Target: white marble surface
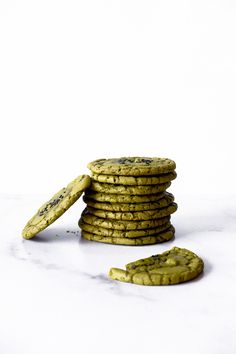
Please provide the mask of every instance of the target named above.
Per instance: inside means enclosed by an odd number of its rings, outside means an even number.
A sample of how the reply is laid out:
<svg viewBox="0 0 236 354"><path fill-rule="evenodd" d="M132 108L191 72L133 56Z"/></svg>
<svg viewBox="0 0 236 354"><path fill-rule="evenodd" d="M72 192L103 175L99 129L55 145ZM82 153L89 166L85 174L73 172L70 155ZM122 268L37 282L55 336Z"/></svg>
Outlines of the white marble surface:
<svg viewBox="0 0 236 354"><path fill-rule="evenodd" d="M206 197L178 195L176 199L180 207L172 219L177 231L175 240L164 244L144 247L131 247L107 245L82 240L76 223L83 207L82 200L78 202L63 216L46 230L30 241L23 240L19 234L26 221L44 200L45 196L1 196L0 212L1 224L0 251L0 354L33 354L124 353L195 354L236 354L236 306L236 197ZM201 256L205 262L205 273L196 280L182 285L163 287L147 287L111 281L106 275L111 266L123 267L127 262L167 250L175 245L188 248Z"/></svg>

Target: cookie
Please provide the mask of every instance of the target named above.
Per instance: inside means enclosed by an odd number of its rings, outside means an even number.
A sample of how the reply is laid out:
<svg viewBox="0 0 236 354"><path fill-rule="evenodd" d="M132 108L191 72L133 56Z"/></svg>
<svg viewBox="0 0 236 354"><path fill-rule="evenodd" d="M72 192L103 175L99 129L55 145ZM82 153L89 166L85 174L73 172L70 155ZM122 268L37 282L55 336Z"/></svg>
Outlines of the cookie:
<svg viewBox="0 0 236 354"><path fill-rule="evenodd" d="M102 210L96 209L88 206L87 209L90 214L103 218L107 219L124 220L138 220L136 221L143 220L150 220L164 217L169 215L173 213L177 210L177 205L176 203L172 203L172 204L164 208L159 209L142 211L130 212L117 212Z"/></svg>
<svg viewBox="0 0 236 354"><path fill-rule="evenodd" d="M91 190L101 193L129 195L139 195L156 194L164 191L168 188L170 187L171 183L169 182L161 184L155 185L136 186L118 185L97 182L92 180L91 184L90 189Z"/></svg>
<svg viewBox="0 0 236 354"><path fill-rule="evenodd" d="M171 225L169 221L165 224L151 229L138 230L124 231L112 229L103 228L98 226L91 225L86 223L81 219L80 219L78 224L83 231L105 237L109 237L130 238L136 238L145 236L149 236L156 235L165 230L169 229Z"/></svg>
<svg viewBox="0 0 236 354"><path fill-rule="evenodd" d="M82 213L81 218L85 223L96 226L110 229L121 230L125 231L128 230L138 230L154 228L165 224L170 221L170 216L168 216L161 218L149 220L141 221L128 221L120 220L120 221L101 218L93 215L91 214L85 209Z"/></svg>
<svg viewBox="0 0 236 354"><path fill-rule="evenodd" d="M29 239L33 237L38 233L43 230L57 219L78 199L85 189L89 187L91 181L89 175L81 175L71 182L67 187L62 189L52 197L49 201L42 205L35 215L30 219L22 231L22 235L25 239Z"/></svg>
<svg viewBox="0 0 236 354"><path fill-rule="evenodd" d="M162 184L174 180L177 176L176 172L174 171L168 173L154 176L129 176L109 175L92 173L92 179L103 183L127 185L149 185Z"/></svg>
<svg viewBox="0 0 236 354"><path fill-rule="evenodd" d="M137 176L156 175L161 174L168 173L175 170L176 166L175 162L167 158L161 158L153 157L155 158L143 157L121 157L123 158L103 159L96 160L88 164L88 168L94 173L101 174L114 175L133 176Z"/></svg>
<svg viewBox="0 0 236 354"><path fill-rule="evenodd" d="M99 202L120 203L130 203L128 204L134 203L138 203L155 202L164 197L165 193L161 193L146 195L126 195L114 194L93 192L90 189L85 192L85 196L91 199Z"/></svg>
<svg viewBox="0 0 236 354"><path fill-rule="evenodd" d="M137 203L119 203L99 202L95 201L87 196L83 197L84 202L89 206L97 209L118 212L123 212L140 211L158 209L165 207L166 207L171 204L174 200L174 196L172 194L165 192L164 197L160 199L155 202Z"/></svg>
<svg viewBox="0 0 236 354"><path fill-rule="evenodd" d="M156 255L127 264L125 270L117 268L111 268L109 272L109 277L112 279L142 285L167 285L176 284L188 281L198 276L203 271L204 265L202 259L192 252L186 249L175 247L161 254Z"/></svg>
<svg viewBox="0 0 236 354"><path fill-rule="evenodd" d="M137 246L154 244L163 242L171 240L174 236L175 231L173 227L171 227L165 231L162 232L155 236L147 236L135 238L126 238L101 236L90 233L87 232L82 230L81 235L84 238L91 241L95 241L105 243L124 245Z"/></svg>

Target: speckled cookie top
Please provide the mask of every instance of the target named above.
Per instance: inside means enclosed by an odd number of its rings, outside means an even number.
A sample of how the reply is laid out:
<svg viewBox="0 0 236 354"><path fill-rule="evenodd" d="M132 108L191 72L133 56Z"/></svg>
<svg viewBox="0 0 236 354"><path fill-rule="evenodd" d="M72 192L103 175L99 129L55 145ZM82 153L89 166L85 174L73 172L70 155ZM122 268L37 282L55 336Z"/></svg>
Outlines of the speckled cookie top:
<svg viewBox="0 0 236 354"><path fill-rule="evenodd" d="M64 188L63 188L58 192L48 201L40 207L36 214L30 219L24 228L22 232L22 236L27 239L31 238L51 224L65 212L80 196L90 185L91 180L88 175L81 175L75 179Z"/></svg>
<svg viewBox="0 0 236 354"><path fill-rule="evenodd" d="M153 175L171 172L177 167L174 161L167 158L152 157L121 157L123 158L102 159L96 160L88 164L88 168L94 173L101 174L113 175L134 176L138 176Z"/></svg>
<svg viewBox="0 0 236 354"><path fill-rule="evenodd" d="M170 250L163 253L159 254L127 264L126 266L126 270L115 268L110 268L109 276L113 279L143 285L165 285L181 283L192 279L199 275L203 271L204 265L202 259L192 252L186 249L175 247Z"/></svg>

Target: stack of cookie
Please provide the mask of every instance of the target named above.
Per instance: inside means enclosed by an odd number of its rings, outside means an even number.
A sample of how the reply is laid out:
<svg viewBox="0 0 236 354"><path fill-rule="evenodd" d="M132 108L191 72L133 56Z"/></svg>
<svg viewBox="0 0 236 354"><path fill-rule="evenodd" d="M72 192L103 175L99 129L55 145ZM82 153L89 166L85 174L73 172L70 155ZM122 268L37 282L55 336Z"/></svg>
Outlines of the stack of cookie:
<svg viewBox="0 0 236 354"><path fill-rule="evenodd" d="M90 188L86 190L84 200L87 206L83 212L79 221L79 225L82 230L82 236L86 239L100 242L117 244L132 245L141 245L154 244L172 239L175 231L170 221L170 217L177 209L177 205L174 201L173 195L165 191L170 187L171 183L177 176L175 170L176 166L174 161L164 158L154 158L132 157L131 158L109 159L103 159L94 161L88 164L88 168L92 171L91 182Z"/></svg>

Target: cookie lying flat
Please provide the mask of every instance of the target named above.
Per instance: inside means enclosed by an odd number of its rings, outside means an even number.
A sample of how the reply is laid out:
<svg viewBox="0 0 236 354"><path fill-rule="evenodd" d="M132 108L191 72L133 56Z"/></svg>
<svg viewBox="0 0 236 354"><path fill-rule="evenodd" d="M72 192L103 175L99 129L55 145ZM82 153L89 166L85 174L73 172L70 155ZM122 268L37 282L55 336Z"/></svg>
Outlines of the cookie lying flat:
<svg viewBox="0 0 236 354"><path fill-rule="evenodd" d="M117 185L92 181L90 188L92 190L101 193L115 194L136 195L141 195L154 194L162 192L169 188L171 184L170 182L156 185L134 186L121 185Z"/></svg>
<svg viewBox="0 0 236 354"><path fill-rule="evenodd" d="M101 174L131 176L137 176L156 175L170 172L175 170L176 166L175 162L167 158L161 158L153 157L155 158L143 157L121 157L123 158L103 159L96 160L88 164L88 168L94 173Z"/></svg>
<svg viewBox="0 0 236 354"><path fill-rule="evenodd" d="M128 220L126 221L135 220L137 221L142 220L150 220L164 217L170 215L176 211L177 209L177 204L173 202L172 204L164 208L159 209L142 211L130 212L115 212L103 210L96 209L88 206L87 209L90 214L103 218L107 219L122 220Z"/></svg>
<svg viewBox="0 0 236 354"><path fill-rule="evenodd" d="M37 212L28 222L24 228L22 232L22 236L27 239L31 238L51 224L58 218L78 199L85 189L90 186L90 177L87 175L81 175L71 182L67 187L62 189L57 193L37 211Z"/></svg>
<svg viewBox="0 0 236 354"><path fill-rule="evenodd" d="M174 200L174 196L167 192L164 195L164 197L160 199L155 202L137 203L119 203L99 202L95 201L87 196L83 197L84 202L90 207L102 210L106 210L116 212L123 212L140 211L158 209L169 206Z"/></svg>
<svg viewBox="0 0 236 354"><path fill-rule="evenodd" d="M85 223L92 225L110 229L121 230L139 230L153 228L166 224L170 220L170 216L165 217L156 219L141 221L121 221L106 219L95 216L91 214L85 209L82 213L81 218Z"/></svg>
<svg viewBox="0 0 236 354"><path fill-rule="evenodd" d="M192 252L186 249L175 247L170 250L163 253L133 262L126 265L126 270L115 268L111 268L109 272L110 279L133 283L141 285L165 285L176 284L188 281L198 276L203 271L204 265L202 259Z"/></svg>
<svg viewBox="0 0 236 354"><path fill-rule="evenodd" d="M162 184L174 180L177 176L176 172L174 171L173 171L166 174L163 174L155 176L129 176L109 175L92 173L92 179L98 181L98 182L114 184L129 185L149 185Z"/></svg>
<svg viewBox="0 0 236 354"><path fill-rule="evenodd" d="M147 245L159 243L171 240L174 236L175 231L173 227L171 227L165 231L162 232L155 236L147 236L135 238L125 238L113 237L101 236L90 233L87 232L82 230L81 235L84 238L91 241L114 244L125 245L135 246L142 245Z"/></svg>
<svg viewBox="0 0 236 354"><path fill-rule="evenodd" d="M87 190L85 194L86 196L87 197L91 199L99 202L120 203L141 203L158 201L159 199L163 198L165 194L164 193L160 193L147 195L128 195L114 194L102 193L94 192L90 190Z"/></svg>
<svg viewBox="0 0 236 354"><path fill-rule="evenodd" d="M91 225L86 223L81 219L80 219L78 224L82 230L92 234L94 234L105 237L110 237L115 238L113 237L126 238L136 238L146 236L158 235L159 233L164 231L170 228L171 224L172 223L168 222L166 224L159 226L155 228L142 230L138 230L124 231L112 229L103 228L98 226Z"/></svg>

